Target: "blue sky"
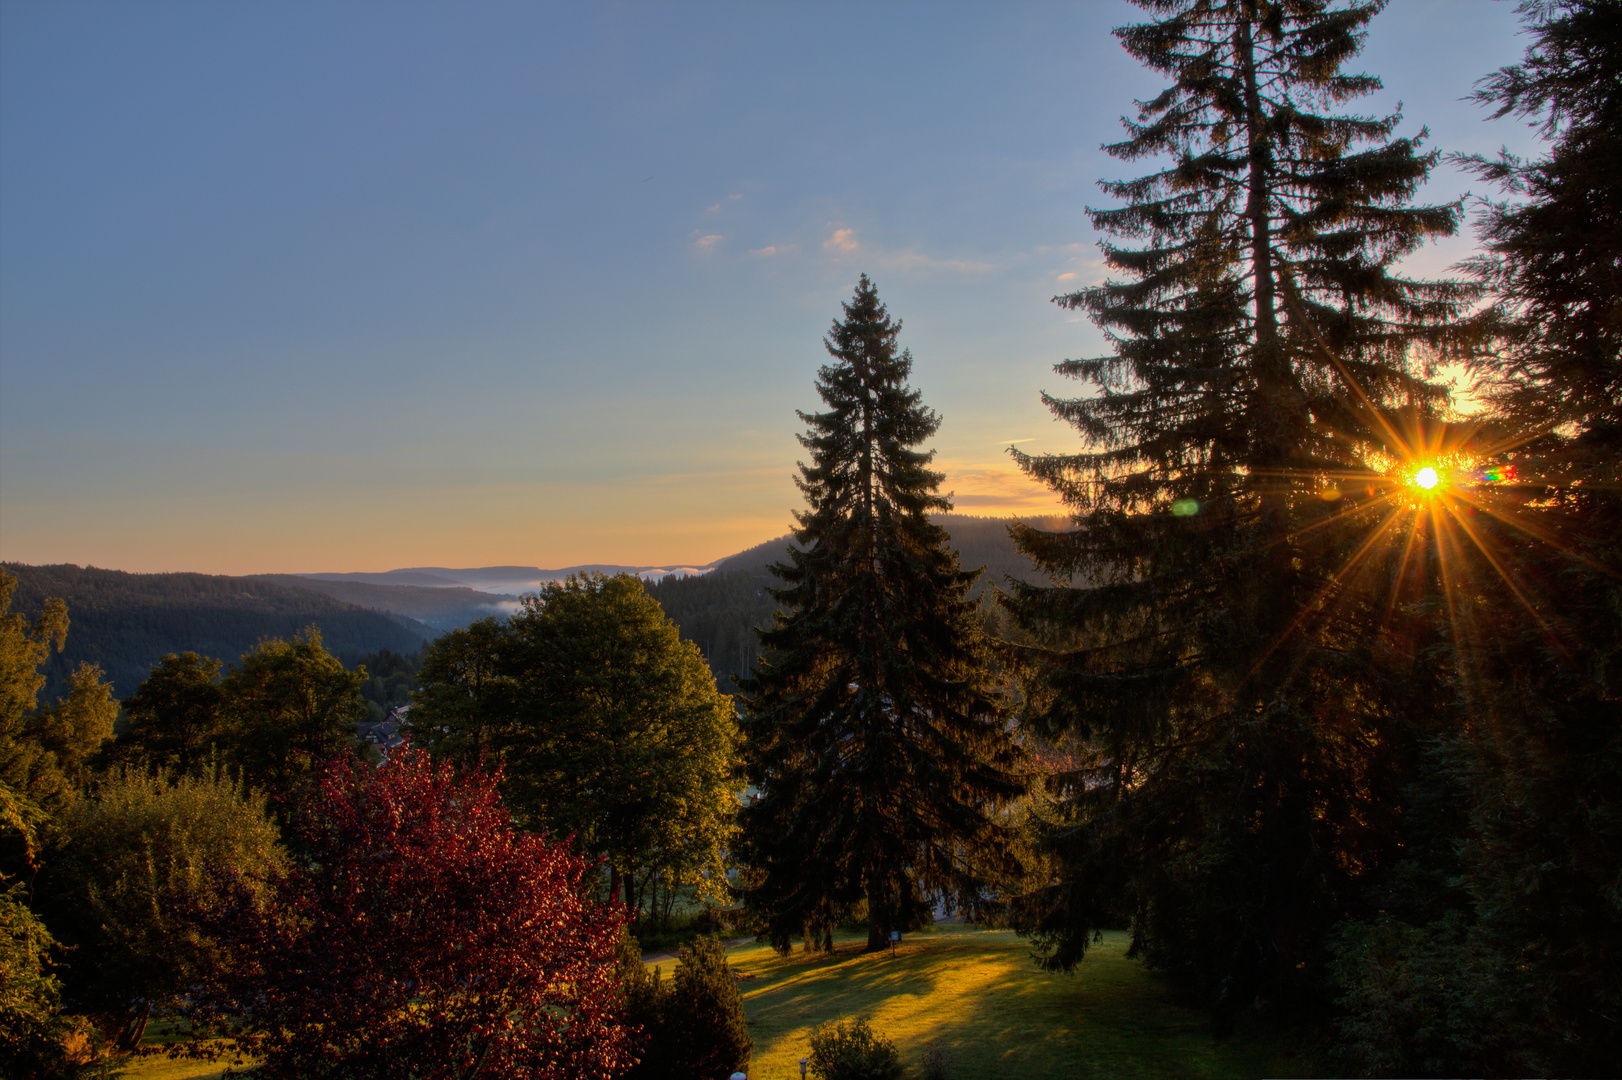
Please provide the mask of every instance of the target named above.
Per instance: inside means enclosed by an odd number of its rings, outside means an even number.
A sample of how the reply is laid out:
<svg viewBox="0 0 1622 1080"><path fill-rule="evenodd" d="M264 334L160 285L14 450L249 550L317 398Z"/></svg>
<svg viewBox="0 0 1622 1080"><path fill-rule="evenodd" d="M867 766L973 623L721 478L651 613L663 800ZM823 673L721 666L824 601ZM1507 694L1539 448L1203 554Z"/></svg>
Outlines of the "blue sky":
<svg viewBox="0 0 1622 1080"><path fill-rule="evenodd" d="M813 409L822 337L861 271L872 275L915 356L914 382L945 421L934 444L963 513L1044 512L1052 502L1010 468L1005 447L1062 451L1075 440L1040 407L1041 389L1071 392L1051 364L1100 349L1099 332L1049 300L1099 276L1085 205L1102 201L1094 181L1131 172L1099 151L1133 101L1161 88L1108 34L1136 11L1118 2L1055 3L74 3L0 2L0 559L228 573L446 566L703 563L787 531L794 506L795 408ZM1443 150L1536 149L1526 128L1461 101L1477 78L1522 53L1513 5L1489 0L1398 0L1376 20L1361 66L1386 80L1370 111L1404 102L1407 134L1425 125ZM1468 235L1414 259L1437 272L1471 251ZM1472 185L1444 167L1429 195L1453 199Z"/></svg>

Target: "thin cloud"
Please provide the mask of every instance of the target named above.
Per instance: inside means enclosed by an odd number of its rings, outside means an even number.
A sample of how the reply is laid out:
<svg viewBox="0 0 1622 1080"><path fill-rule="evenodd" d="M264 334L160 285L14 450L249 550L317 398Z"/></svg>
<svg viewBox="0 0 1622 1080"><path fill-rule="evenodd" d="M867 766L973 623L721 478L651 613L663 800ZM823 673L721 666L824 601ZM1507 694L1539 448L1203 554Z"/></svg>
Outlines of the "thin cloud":
<svg viewBox="0 0 1622 1080"><path fill-rule="evenodd" d="M954 506L958 508L992 508L1032 513L1050 514L1063 512L1063 505L1052 490L1028 477L1009 460L994 462L943 461L936 464L947 476L945 487L952 489ZM1009 442L1027 442L1032 440L1022 439Z"/></svg>
<svg viewBox="0 0 1622 1080"><path fill-rule="evenodd" d="M861 249L861 245L855 238L854 230L849 228L839 228L822 244L823 250L837 256L853 254Z"/></svg>
<svg viewBox="0 0 1622 1080"><path fill-rule="evenodd" d="M707 234L694 241L694 249L701 253L710 253L721 243L726 239L722 234Z"/></svg>
<svg viewBox="0 0 1622 1080"><path fill-rule="evenodd" d="M860 253L867 262L879 268L908 272L941 270L962 273L982 273L996 269L994 264L961 259L940 259L914 250L900 251L886 251L867 248L857 239L854 229L842 227L836 229L822 244L823 251L836 259L843 259Z"/></svg>
<svg viewBox="0 0 1622 1080"><path fill-rule="evenodd" d="M921 253L910 251L880 255L879 265L902 270L945 270L963 273L982 273L996 269L995 264L961 259L938 259Z"/></svg>
<svg viewBox="0 0 1622 1080"><path fill-rule="evenodd" d="M747 254L754 257L768 258L776 256L784 256L796 253L799 248L795 245L770 245L755 249L750 249Z"/></svg>

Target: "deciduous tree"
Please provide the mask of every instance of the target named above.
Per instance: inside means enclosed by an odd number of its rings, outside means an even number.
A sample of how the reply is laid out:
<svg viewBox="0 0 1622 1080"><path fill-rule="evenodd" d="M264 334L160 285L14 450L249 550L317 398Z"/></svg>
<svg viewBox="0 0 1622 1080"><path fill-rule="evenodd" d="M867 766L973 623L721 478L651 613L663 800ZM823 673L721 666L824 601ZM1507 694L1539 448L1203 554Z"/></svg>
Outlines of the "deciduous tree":
<svg viewBox="0 0 1622 1080"><path fill-rule="evenodd" d="M290 640L267 639L232 665L221 684L223 724L230 763L238 767L245 782L266 789L286 814L289 803L313 778L319 764L352 746L358 721L366 712L359 690L365 671L350 671L324 647L319 629L313 625Z"/></svg>
<svg viewBox="0 0 1622 1080"><path fill-rule="evenodd" d="M118 741L115 757L189 775L207 762L214 746L223 752L221 723L224 699L220 685L222 662L191 652L164 655L133 694L122 700L128 723Z"/></svg>
<svg viewBox="0 0 1622 1080"><path fill-rule="evenodd" d="M416 738L437 752L459 754L486 749L505 765L504 795L520 825L559 837L572 835L585 850L605 856L613 875L611 891L635 907L649 875L657 873L719 893L726 888L723 855L729 846L737 805L737 728L731 701L719 692L696 647L681 637L635 577L594 574L547 584L506 623L487 622L445 635L430 648L423 670L423 686L411 713Z"/></svg>
<svg viewBox="0 0 1622 1080"><path fill-rule="evenodd" d="M311 860L270 881L269 899L261 905L247 881L235 887L235 900L207 921L230 951L230 961L197 996L199 1019L231 1017L238 1046L262 1060L255 1075L292 1080L323 1078L592 1078L607 1080L631 1065L630 1036L620 1024L614 948L625 921L622 907L592 903L583 882L593 864L560 844L514 829L498 795L499 773L431 763L424 751L403 750L378 769L344 756L327 765L300 831Z"/></svg>
<svg viewBox="0 0 1622 1080"><path fill-rule="evenodd" d="M287 861L262 794L247 792L217 769L199 777L150 775L130 770L103 780L92 796L79 799L62 814L40 879L39 902L55 932L71 951L64 989L74 1010L98 1017L116 1050L137 1048L152 1012L166 1013L215 958L216 944L186 914L185 908L210 896L217 874L231 872L249 888L284 869Z"/></svg>

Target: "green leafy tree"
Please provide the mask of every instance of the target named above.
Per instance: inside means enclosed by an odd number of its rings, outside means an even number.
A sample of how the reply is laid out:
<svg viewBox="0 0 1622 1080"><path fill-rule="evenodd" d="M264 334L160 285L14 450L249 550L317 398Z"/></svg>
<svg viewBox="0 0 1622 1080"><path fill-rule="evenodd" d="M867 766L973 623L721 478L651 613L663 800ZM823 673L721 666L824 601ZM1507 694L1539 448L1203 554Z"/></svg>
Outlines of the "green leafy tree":
<svg viewBox="0 0 1622 1080"><path fill-rule="evenodd" d="M1427 240L1456 230L1461 207L1412 205L1436 158L1396 133L1401 119L1335 111L1381 85L1373 76L1343 72L1382 4L1289 0L1142 0L1153 20L1116 31L1126 50L1171 84L1126 121L1127 139L1106 148L1120 160L1156 162L1145 176L1101 185L1120 205L1091 212L1112 278L1057 301L1085 312L1110 336L1111 355L1061 363L1058 372L1093 384L1088 396L1044 400L1086 440L1081 453L1015 457L1028 474L1054 487L1073 510L1077 529L1059 534L1017 527L1019 544L1047 571L1088 583L1084 588L1015 586L1011 612L1041 639L1027 720L1039 736L1084 739L1092 759L1054 779L1062 810L1049 837L1063 868L1058 883L1033 895L1022 918L1053 967L1070 968L1125 898L1138 951L1227 1020L1254 1004L1319 1002L1328 929L1357 903L1367 877L1400 843L1401 751L1421 738L1436 679L1414 662L1420 642L1396 633L1380 581L1412 582L1435 568L1405 564L1389 539L1405 519L1402 494L1378 461L1410 454L1446 394L1424 378L1423 356L1454 345L1453 316L1474 293L1470 285L1405 278L1397 263Z"/></svg>
<svg viewBox="0 0 1622 1080"><path fill-rule="evenodd" d="M367 677L363 669L351 672L323 646L320 631L313 625L290 640L267 639L232 666L221 683L223 725L230 763L240 768L246 783L267 789L277 800L293 797L308 786L320 764L352 747L358 721L366 712L358 689Z"/></svg>
<svg viewBox="0 0 1622 1080"><path fill-rule="evenodd" d="M61 986L48 957L58 944L44 924L28 907L24 883L18 881L0 893L0 1069L7 1077L28 1078L72 1075L61 1046L71 1027L61 1013Z"/></svg>
<svg viewBox="0 0 1622 1080"><path fill-rule="evenodd" d="M61 651L69 626L66 604L59 600L48 600L31 627L22 615L8 612L17 579L0 569L0 779L20 807L26 805L47 813L61 808L70 798L70 789L55 757L39 741L35 724L39 693L46 680L38 669L53 651Z"/></svg>
<svg viewBox="0 0 1622 1080"><path fill-rule="evenodd" d="M51 955L59 945L44 923L29 906L28 883L0 876L0 1073L20 1080L75 1075L73 1055L68 1054L67 1042L78 1041L83 1049L89 1049L80 1029L62 1013L62 988ZM38 807L0 781L0 834L14 834L23 843L27 868L32 872L37 848L37 828L46 818Z"/></svg>
<svg viewBox="0 0 1622 1080"><path fill-rule="evenodd" d="M100 1018L115 1049L131 1050L138 1046L152 1011L167 1012L216 960L217 944L185 913L189 907L215 899L213 881L222 871L253 885L286 869L286 859L263 795L245 791L217 769L202 776L150 776L129 770L104 781L93 797L77 800L62 816L40 885L41 906L62 941L73 948L65 989L76 1008Z"/></svg>
<svg viewBox="0 0 1622 1080"><path fill-rule="evenodd" d="M504 799L521 827L574 837L585 850L605 857L611 873L610 892L635 907L654 873L717 893L725 888L724 855L730 843L737 803L737 729L731 700L720 694L695 645L681 641L676 629L633 576L594 574L546 584L507 622L486 621L442 636L429 648L411 715L415 735L437 753L465 754L489 751L505 766Z"/></svg>
<svg viewBox="0 0 1622 1080"><path fill-rule="evenodd" d="M221 662L192 652L165 654L135 692L121 702L128 722L119 739L114 755L123 760L138 760L150 767L189 774L201 768L209 758L212 747L220 744L224 697L220 686Z"/></svg>
<svg viewBox="0 0 1622 1080"><path fill-rule="evenodd" d="M1005 830L992 811L1023 791L1002 707L988 684L977 617L966 595L977 573L963 571L929 512L950 509L928 452L914 449L938 429L939 419L907 384L912 356L896 347L901 323L892 321L865 274L824 344L834 361L820 369L817 386L827 411L798 414L809 430L800 440L812 456L798 483L808 502L785 562L772 568L784 586L773 593L785 610L761 639L769 655L744 684L748 775L759 793L742 812L745 860L755 873L745 900L780 950L799 932L825 940L831 921L866 904L870 949L882 948L891 930L913 926L938 898L977 898L1008 865Z"/></svg>
<svg viewBox="0 0 1622 1080"><path fill-rule="evenodd" d="M29 726L34 737L44 749L54 754L58 766L69 780L80 785L87 779L94 759L112 737L119 706L99 666L82 662L68 677L66 695L56 703L36 711Z"/></svg>

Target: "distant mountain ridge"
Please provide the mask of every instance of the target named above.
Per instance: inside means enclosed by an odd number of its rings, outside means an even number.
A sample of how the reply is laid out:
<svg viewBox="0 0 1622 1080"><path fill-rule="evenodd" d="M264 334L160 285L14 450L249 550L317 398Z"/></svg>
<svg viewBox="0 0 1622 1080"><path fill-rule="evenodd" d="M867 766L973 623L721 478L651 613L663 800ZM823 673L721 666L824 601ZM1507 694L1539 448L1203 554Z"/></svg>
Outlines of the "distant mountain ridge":
<svg viewBox="0 0 1622 1080"><path fill-rule="evenodd" d="M266 637L286 638L311 625L319 626L327 647L341 656L354 657L386 648L403 654L416 651L439 632L421 620L340 601L308 587L293 587L268 578L235 577L189 573L138 574L65 564L45 566L5 563L3 568L18 579L10 611L34 618L49 597L66 600L70 625L64 652L50 656L42 670L48 680L41 701L51 701L62 692L67 675L83 661L99 664L119 697L131 694L165 653L191 651L231 662Z"/></svg>
<svg viewBox="0 0 1622 1080"><path fill-rule="evenodd" d="M587 573L619 574L628 573L650 581L674 574L685 576L703 574L715 569L724 559L701 566L667 564L656 566L636 566L613 564L585 564L558 569L514 566L467 568L424 567L404 568L381 572L325 572L291 575L315 581L346 582L384 586L410 586L432 588L467 588L483 592L522 593L537 591L544 583L563 580L572 575Z"/></svg>
<svg viewBox="0 0 1622 1080"><path fill-rule="evenodd" d="M517 609L521 594L537 591L543 583L586 572L636 574L687 638L700 645L725 691L734 688L729 675L749 671L758 652L753 627L769 624L776 605L766 591L774 582L768 566L785 559L792 536L785 535L702 566L586 564L553 570L519 566L467 568L417 567L374 573L269 574L237 577L196 574L133 574L89 567L0 564L20 580L11 610L33 616L49 596L67 600L71 625L66 651L47 662L47 700L59 693L66 676L82 659L101 664L121 697L133 692L164 652L194 651L230 662L265 637L286 637L311 624L319 625L329 648L348 659L381 649L410 654L443 632ZM965 568L986 568L975 589L976 596L1011 579L1035 582L1041 576L1006 535L1010 519L938 514ZM1066 518L1024 519L1045 530L1067 528Z"/></svg>
<svg viewBox="0 0 1622 1080"><path fill-rule="evenodd" d="M736 693L735 676L749 673L758 658L759 647L754 628L769 626L778 606L768 591L778 583L769 568L774 563L785 562L793 537L787 534L718 561L706 576L668 577L645 586L686 638L699 645L723 693ZM971 591L971 597L985 603L989 590L1004 588L1011 580L1042 584L1048 579L1014 546L1007 529L1014 519L951 514L931 516L949 534L949 542L964 568L983 570ZM1019 519L1046 531L1063 531L1073 527L1066 517L1050 516Z"/></svg>

